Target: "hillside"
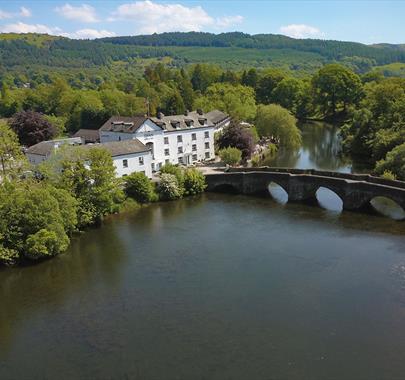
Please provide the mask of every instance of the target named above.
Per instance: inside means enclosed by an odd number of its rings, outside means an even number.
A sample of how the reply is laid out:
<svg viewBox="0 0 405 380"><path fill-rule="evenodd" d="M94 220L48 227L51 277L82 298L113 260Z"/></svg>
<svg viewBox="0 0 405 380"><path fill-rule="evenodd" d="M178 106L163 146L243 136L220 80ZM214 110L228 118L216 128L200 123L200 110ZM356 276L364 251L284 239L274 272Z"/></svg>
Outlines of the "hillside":
<svg viewBox="0 0 405 380"><path fill-rule="evenodd" d="M105 71L129 70L134 73L142 73L146 65L162 59L174 66L180 67L191 63L204 62L217 64L223 68L240 70L250 67L277 67L291 71L297 76L311 74L327 62L341 62L360 73L370 71L373 67L405 62L405 49L399 45L365 45L360 43L309 39L295 39L280 35L265 34L251 35L237 32L217 34L190 32L188 33L169 33L124 37L114 37L95 40L78 40L38 34L0 34L0 75L15 74L23 74L28 80L38 71L50 73L54 71L75 73L76 72L90 72L94 74L107 75Z"/></svg>

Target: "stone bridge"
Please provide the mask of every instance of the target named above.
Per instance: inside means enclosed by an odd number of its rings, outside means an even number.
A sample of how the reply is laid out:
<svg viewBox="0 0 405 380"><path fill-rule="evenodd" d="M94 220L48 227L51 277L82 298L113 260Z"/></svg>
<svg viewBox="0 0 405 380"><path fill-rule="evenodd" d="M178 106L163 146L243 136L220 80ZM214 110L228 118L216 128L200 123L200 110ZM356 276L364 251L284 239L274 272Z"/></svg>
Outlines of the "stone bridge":
<svg viewBox="0 0 405 380"><path fill-rule="evenodd" d="M272 182L282 187L287 193L289 202L308 202L316 200L316 192L321 187L330 189L341 198L344 210L360 210L369 208L371 199L378 197L385 197L394 201L405 210L405 182L380 178L365 174L350 174L326 171L264 167L258 168L232 168L225 172L220 172L206 175L207 191L230 192L249 195L269 195L268 185Z"/></svg>

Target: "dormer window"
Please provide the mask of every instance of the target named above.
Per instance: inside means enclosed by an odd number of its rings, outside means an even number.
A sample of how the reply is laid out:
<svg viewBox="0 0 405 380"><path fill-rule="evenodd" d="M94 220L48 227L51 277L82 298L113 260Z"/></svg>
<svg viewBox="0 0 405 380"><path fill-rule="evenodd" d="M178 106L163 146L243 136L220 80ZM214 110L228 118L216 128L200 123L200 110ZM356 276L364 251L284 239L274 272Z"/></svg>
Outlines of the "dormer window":
<svg viewBox="0 0 405 380"><path fill-rule="evenodd" d="M171 121L171 124L173 128L179 128L180 126L180 122L178 121Z"/></svg>
<svg viewBox="0 0 405 380"><path fill-rule="evenodd" d="M192 127L194 125L194 121L191 119L185 119L185 124L186 122L187 127Z"/></svg>
<svg viewBox="0 0 405 380"><path fill-rule="evenodd" d="M198 120L200 124L201 125L205 125L205 124L207 120L206 118L199 118Z"/></svg>

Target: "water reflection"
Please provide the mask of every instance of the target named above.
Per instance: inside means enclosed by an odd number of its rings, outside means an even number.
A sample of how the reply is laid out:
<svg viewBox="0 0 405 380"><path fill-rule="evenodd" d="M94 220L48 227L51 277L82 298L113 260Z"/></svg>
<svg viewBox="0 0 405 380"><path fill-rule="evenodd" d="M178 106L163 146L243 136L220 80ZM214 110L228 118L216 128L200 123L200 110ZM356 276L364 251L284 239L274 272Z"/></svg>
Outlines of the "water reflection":
<svg viewBox="0 0 405 380"><path fill-rule="evenodd" d="M342 172L351 172L352 168L350 161L340 155L341 143L338 132L339 130L337 126L321 122L310 122L299 125L302 132L302 147L293 151L291 150L281 149L278 153L276 157L264 161L263 165L282 167L286 167L306 169L330 170Z"/></svg>

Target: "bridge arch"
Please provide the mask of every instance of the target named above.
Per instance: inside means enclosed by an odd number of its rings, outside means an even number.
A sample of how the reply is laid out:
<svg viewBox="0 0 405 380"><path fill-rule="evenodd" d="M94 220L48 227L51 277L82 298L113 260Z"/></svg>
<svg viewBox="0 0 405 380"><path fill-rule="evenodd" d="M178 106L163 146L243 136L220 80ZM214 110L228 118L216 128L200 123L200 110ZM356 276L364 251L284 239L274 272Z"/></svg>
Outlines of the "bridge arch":
<svg viewBox="0 0 405 380"><path fill-rule="evenodd" d="M319 206L324 209L332 211L341 212L344 206L344 196L338 191L328 186L319 186L315 192L315 196Z"/></svg>
<svg viewBox="0 0 405 380"><path fill-rule="evenodd" d="M390 218L398 220L405 220L405 209L394 199L388 196L374 196L369 200L369 204L373 210L379 214L390 217Z"/></svg>
<svg viewBox="0 0 405 380"><path fill-rule="evenodd" d="M288 191L285 186L276 181L271 180L267 185L267 189L271 197L278 203L282 204L286 204L289 200L289 196Z"/></svg>

